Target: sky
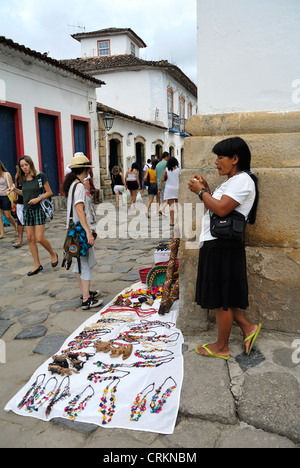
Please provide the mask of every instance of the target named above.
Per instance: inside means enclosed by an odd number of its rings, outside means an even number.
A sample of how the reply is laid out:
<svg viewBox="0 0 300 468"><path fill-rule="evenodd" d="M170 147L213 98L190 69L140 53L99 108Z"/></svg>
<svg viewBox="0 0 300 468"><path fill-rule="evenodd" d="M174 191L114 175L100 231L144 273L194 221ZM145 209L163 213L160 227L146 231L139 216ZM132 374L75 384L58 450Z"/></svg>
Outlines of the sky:
<svg viewBox="0 0 300 468"><path fill-rule="evenodd" d="M181 68L184 73L197 84L197 41L196 0L59 0L0 0L0 35L26 46L41 53L48 52L50 57L57 59L79 58L81 54L80 43L69 36L82 31L88 32L111 27L131 28L147 45L147 49L141 49L140 57L147 60L167 60Z"/></svg>

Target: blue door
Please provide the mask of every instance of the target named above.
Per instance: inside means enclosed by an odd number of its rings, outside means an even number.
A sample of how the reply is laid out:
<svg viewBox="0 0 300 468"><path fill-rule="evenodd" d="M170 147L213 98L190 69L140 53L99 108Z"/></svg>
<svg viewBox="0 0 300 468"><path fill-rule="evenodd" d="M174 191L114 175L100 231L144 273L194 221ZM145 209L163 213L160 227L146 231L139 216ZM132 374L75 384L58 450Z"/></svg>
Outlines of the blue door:
<svg viewBox="0 0 300 468"><path fill-rule="evenodd" d="M87 123L82 121L76 120L73 121L74 140L75 148L75 152L83 152L86 156L87 154Z"/></svg>
<svg viewBox="0 0 300 468"><path fill-rule="evenodd" d="M59 194L60 190L59 186L58 163L57 152L56 129L56 125L57 117L45 114L39 114L38 121L39 119L39 125L40 145L42 165L42 171L46 176L48 180L53 193L55 195Z"/></svg>
<svg viewBox="0 0 300 468"><path fill-rule="evenodd" d="M15 116L16 110L4 106L0 106L0 159L3 163L7 170L11 175L14 181L16 171L17 155L16 135L15 122Z"/></svg>

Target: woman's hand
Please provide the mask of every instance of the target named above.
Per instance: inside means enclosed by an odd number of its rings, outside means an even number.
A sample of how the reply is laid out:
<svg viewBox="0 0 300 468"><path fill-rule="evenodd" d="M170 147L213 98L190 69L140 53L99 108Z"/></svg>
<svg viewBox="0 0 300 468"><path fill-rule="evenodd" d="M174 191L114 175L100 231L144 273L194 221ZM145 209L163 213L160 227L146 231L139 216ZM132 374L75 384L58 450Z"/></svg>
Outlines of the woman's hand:
<svg viewBox="0 0 300 468"><path fill-rule="evenodd" d="M31 205L35 205L41 201L42 200L39 196L38 198L35 198L29 201L28 204Z"/></svg>
<svg viewBox="0 0 300 468"><path fill-rule="evenodd" d="M87 231L89 232L86 232L88 244L92 246L94 246L95 242L95 239L92 233L90 232L92 231Z"/></svg>
<svg viewBox="0 0 300 468"><path fill-rule="evenodd" d="M190 181L188 185L189 189L194 193L199 194L199 192L203 189L208 190L209 194L210 192L210 190L208 184L204 178L203 177L196 174L190 179Z"/></svg>

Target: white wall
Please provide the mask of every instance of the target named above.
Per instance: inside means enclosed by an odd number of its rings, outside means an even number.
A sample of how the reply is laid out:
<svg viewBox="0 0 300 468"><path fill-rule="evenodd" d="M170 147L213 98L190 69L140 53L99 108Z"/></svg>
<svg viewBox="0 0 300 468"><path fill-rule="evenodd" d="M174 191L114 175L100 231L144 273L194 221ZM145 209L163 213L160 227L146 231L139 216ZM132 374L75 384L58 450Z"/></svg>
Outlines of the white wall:
<svg viewBox="0 0 300 468"><path fill-rule="evenodd" d="M245 111L291 110L299 109L300 95L295 88L300 88L300 72L299 68L300 60L300 0L198 0L198 114L223 113Z"/></svg>
<svg viewBox="0 0 300 468"><path fill-rule="evenodd" d="M4 81L6 86L6 101L22 105L22 121L24 148L24 153L32 157L37 168L39 168L37 134L35 115L35 107L61 113L61 129L63 160L64 168L69 164L73 156L73 141L71 121L71 114L91 120L91 152L97 178L96 183L100 181L99 172L99 162L98 151L95 147L94 140L94 132L97 128L96 101L96 92L94 88L75 79L70 76L66 77L61 74L58 69L43 67L36 61L29 59L25 64L20 54L4 55L0 51L0 79ZM92 102L93 112L89 113L88 101Z"/></svg>
<svg viewBox="0 0 300 468"><path fill-rule="evenodd" d="M82 58L87 57L91 57L98 56L98 49L97 51L98 44L98 40L104 41L109 40L110 42L110 55L121 55L125 54L130 55L131 53L131 42L136 45L135 49L135 53L138 58L139 56L139 48L133 40L132 40L126 35L120 34L122 35L111 36L107 35L102 37L93 37L81 39L81 54Z"/></svg>

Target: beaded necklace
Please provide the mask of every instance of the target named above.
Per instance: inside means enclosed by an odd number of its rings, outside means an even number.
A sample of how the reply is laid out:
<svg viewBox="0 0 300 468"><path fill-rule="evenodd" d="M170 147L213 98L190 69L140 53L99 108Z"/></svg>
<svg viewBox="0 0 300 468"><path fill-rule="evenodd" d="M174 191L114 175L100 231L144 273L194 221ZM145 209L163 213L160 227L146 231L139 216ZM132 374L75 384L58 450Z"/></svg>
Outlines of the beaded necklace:
<svg viewBox="0 0 300 468"><path fill-rule="evenodd" d="M143 414L146 410L146 405L147 401L146 399L147 395L153 391L155 387L155 383L148 385L144 390L137 395L134 402L132 408L131 406L131 411L130 420L133 421L137 422L141 418ZM150 389L143 397L144 392L150 387L152 387L151 391Z"/></svg>
<svg viewBox="0 0 300 468"><path fill-rule="evenodd" d="M18 409L21 409L28 403L29 399L33 402L35 398L38 393L40 388L44 381L46 376L46 374L41 374L39 375L38 375L35 381L31 386L21 401L18 405ZM40 378L42 378L42 381L38 384ZM32 396L31 394L32 392Z"/></svg>
<svg viewBox="0 0 300 468"><path fill-rule="evenodd" d="M42 388L41 392L36 395L34 399L38 399L39 397L43 397L36 403L38 404L34 405L34 401L32 401L32 406L26 404L26 409L30 412L35 411L37 412L41 406L43 406L44 403L49 400L54 393L58 384L58 381L56 377L51 377L46 383L44 387ZM53 389L45 395L47 385L48 385L51 380L55 380L55 385Z"/></svg>
<svg viewBox="0 0 300 468"><path fill-rule="evenodd" d="M104 364L103 362L99 361L93 364L103 369L108 369L108 372L110 372L114 369L121 368L119 367L134 368L153 368L158 367L166 363L168 363L174 360L174 356L169 358L160 358L143 361L139 361L131 364ZM93 375L95 374L91 374L89 375Z"/></svg>
<svg viewBox="0 0 300 468"><path fill-rule="evenodd" d="M151 411L151 413L155 413L157 414L161 412L163 407L167 400L167 399L171 394L177 387L177 384L174 379L170 376L165 381L156 391L154 395L152 397L152 401L150 405ZM167 390L160 396L163 387L169 379L173 381L174 385L171 387L167 388ZM160 400L157 399L160 397Z"/></svg>
<svg viewBox="0 0 300 468"><path fill-rule="evenodd" d="M110 368L105 368L107 369L102 372L97 372L88 374L87 380L92 381L94 381L94 383L106 381L111 380L119 380L122 378L127 377L130 373L131 372L121 370L116 368L117 367L114 367ZM126 375L124 375L120 377L114 376L103 377L101 376L108 373L112 374L116 372L120 372Z"/></svg>
<svg viewBox="0 0 300 468"><path fill-rule="evenodd" d="M98 412L102 413L102 425L105 425L111 422L113 416L115 412L116 404L115 406L116 398L117 387L119 384L121 379L117 379L118 381L119 382L115 383L111 390L110 402L110 406L108 408L107 405L107 396L109 389L113 382L112 382L105 388L102 396L100 401L99 408Z"/></svg>
<svg viewBox="0 0 300 468"><path fill-rule="evenodd" d="M89 385L79 394L74 397L68 404L68 405L64 410L64 415L68 417L70 420L74 421L79 414L80 413L85 409L89 400L93 397L95 393L93 387ZM86 391L90 388L92 390L92 394L87 396L80 404L76 407L77 402L80 400L85 391Z"/></svg>
<svg viewBox="0 0 300 468"><path fill-rule="evenodd" d="M62 381L59 387L54 393L53 397L47 407L46 410L45 414L47 418L50 414L54 405L58 403L60 401L70 396L71 396L70 391L70 380L69 376L66 376ZM65 387L61 390L64 380L67 380Z"/></svg>
<svg viewBox="0 0 300 468"><path fill-rule="evenodd" d="M175 353L171 352L173 351L161 349L157 349L153 348L155 349L149 350L149 353L155 353L159 352L168 353L167 355L162 356L158 356L151 354L144 354L147 353L147 350L138 350L133 354L137 357L147 360L155 360L160 359L171 356Z"/></svg>
<svg viewBox="0 0 300 468"><path fill-rule="evenodd" d="M120 333L118 337L115 339L110 341L115 343L119 340L124 341L130 343L151 342L155 342L170 343L176 342L179 336L179 332L174 333L168 336L169 335L157 335L157 333L153 331L154 335L150 336L136 335L134 333L139 330L137 330L133 328L131 331L127 331ZM177 339L169 339L175 335L177 335ZM146 329L144 333L145 333L147 333L148 329L146 332ZM143 333L141 330L140 331L139 329L140 333Z"/></svg>

